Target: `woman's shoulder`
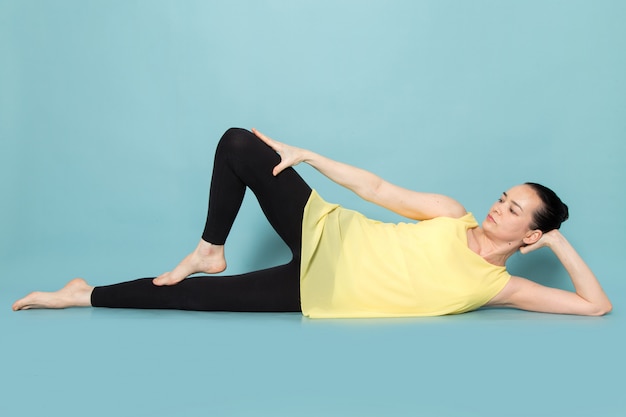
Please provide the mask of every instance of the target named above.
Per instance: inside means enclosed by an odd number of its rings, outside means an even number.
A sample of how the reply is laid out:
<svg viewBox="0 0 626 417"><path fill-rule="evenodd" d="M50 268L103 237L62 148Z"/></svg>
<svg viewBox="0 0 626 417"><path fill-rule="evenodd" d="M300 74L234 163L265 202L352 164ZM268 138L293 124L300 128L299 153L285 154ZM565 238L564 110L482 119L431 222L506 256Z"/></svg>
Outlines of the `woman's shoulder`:
<svg viewBox="0 0 626 417"><path fill-rule="evenodd" d="M442 216L436 217L432 219L422 221L421 223L427 223L431 222L434 224L438 223L441 224L445 224L454 225L460 227L464 227L467 229L477 227L478 223L474 215L470 212L466 212L465 214L459 217L454 217Z"/></svg>

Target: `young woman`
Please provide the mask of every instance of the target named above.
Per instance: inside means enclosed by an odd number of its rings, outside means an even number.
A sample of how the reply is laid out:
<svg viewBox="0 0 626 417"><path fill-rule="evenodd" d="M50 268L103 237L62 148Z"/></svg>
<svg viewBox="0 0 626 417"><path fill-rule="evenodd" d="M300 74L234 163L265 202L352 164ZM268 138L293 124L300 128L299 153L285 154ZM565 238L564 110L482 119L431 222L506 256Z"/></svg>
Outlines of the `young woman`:
<svg viewBox="0 0 626 417"><path fill-rule="evenodd" d="M224 134L216 150L206 224L199 245L175 269L160 276L94 288L81 279L74 279L60 290L52 293L35 292L14 303L13 310L80 306L218 311L301 312L310 317L378 317L427 316L462 313L486 306L508 307L540 312L585 315L604 315L613 308L593 273L558 229L568 215L567 207L549 188L533 183L518 185L503 193L480 226L459 202L442 195L415 192L394 185L367 171L331 160L315 153L278 142L255 130L231 129ZM224 244L240 207L247 187L254 192L266 217L294 254L288 264L236 276L205 276L186 278L195 273L214 274L225 270ZM333 181L351 190L364 199L418 222L390 224L370 220L358 213L324 201L291 167L301 162L308 163ZM570 275L576 292L546 287L520 277L510 276L505 269L505 261L517 251L526 253L545 246L552 250Z"/></svg>

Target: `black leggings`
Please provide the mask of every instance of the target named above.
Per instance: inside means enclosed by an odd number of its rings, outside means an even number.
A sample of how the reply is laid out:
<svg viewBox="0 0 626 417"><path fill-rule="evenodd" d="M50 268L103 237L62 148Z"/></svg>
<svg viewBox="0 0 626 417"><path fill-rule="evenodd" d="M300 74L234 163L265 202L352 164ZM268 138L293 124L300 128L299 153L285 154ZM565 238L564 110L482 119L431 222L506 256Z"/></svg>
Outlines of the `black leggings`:
<svg viewBox="0 0 626 417"><path fill-rule="evenodd" d="M275 230L292 251L293 257L288 264L235 276L205 276L188 278L173 286L154 286L150 277L107 286L97 287L92 291L91 304L96 307L197 310L206 311L279 312L301 312L299 279L300 272L301 228L304 208L312 190L292 168L287 169L274 178L271 169L280 162L280 156L249 131L234 128L228 130L222 137L216 149L210 192L208 213L202 239L213 244L224 244L241 205L247 186L255 194L266 217Z"/></svg>

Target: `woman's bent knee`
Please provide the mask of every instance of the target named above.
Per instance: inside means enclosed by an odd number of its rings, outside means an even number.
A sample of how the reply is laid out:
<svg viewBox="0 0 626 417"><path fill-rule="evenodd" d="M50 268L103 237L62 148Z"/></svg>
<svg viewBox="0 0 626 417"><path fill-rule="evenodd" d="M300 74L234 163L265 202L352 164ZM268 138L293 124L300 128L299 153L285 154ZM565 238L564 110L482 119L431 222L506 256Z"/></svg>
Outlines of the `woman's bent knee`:
<svg viewBox="0 0 626 417"><path fill-rule="evenodd" d="M240 128L233 128L228 129L222 136L218 145L219 148L227 148L230 150L238 151L249 148L251 145L255 145L251 139L255 138L254 134L247 130Z"/></svg>

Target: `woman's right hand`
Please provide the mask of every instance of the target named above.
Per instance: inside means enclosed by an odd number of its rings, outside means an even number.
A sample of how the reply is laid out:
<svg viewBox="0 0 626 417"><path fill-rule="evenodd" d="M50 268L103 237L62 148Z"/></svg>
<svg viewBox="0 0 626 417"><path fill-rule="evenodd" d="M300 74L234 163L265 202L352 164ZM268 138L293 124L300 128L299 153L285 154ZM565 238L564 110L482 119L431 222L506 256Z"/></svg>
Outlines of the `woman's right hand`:
<svg viewBox="0 0 626 417"><path fill-rule="evenodd" d="M369 171L327 158L315 152L283 144L268 137L257 130L252 128L253 133L280 155L281 161L273 170L273 174L277 175L286 168L305 162L318 171L336 183L352 191L365 200L381 206L405 217L417 220L423 220L443 216L458 218L463 216L466 212L463 206L455 200L449 197L437 194L416 192L397 186L386 181Z"/></svg>
<svg viewBox="0 0 626 417"><path fill-rule="evenodd" d="M285 169L299 164L306 159L307 150L288 145L277 141L265 135L253 127L252 131L256 136L273 149L281 157L281 161L273 170L273 175L276 176Z"/></svg>

